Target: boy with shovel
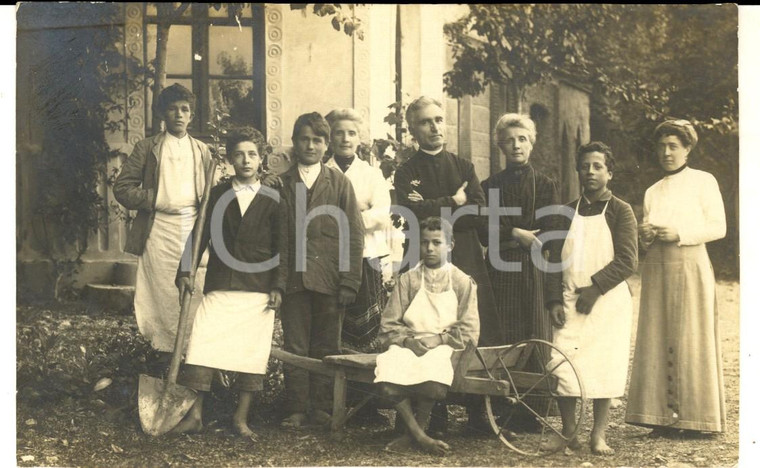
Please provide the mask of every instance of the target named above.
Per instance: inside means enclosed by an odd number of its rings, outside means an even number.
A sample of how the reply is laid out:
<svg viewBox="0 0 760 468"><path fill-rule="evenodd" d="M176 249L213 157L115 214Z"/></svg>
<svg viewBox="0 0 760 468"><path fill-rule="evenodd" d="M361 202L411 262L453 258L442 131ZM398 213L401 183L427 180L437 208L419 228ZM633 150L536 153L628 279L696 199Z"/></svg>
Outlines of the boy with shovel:
<svg viewBox="0 0 760 468"><path fill-rule="evenodd" d="M197 401L173 432L199 432L202 428L202 407L205 393L210 390L214 369L239 372L235 383L240 393L232 424L235 431L243 436L253 436L247 420L253 393L262 389L271 346L275 312L280 306L287 279L287 269L279 267L287 258L287 219L279 203L279 192L261 184L259 179L264 139L258 131L250 127L230 131L226 142L227 158L234 168L235 177L212 188L209 200L209 214L203 227L201 253L208 247L209 257L203 300L196 313L185 362L178 383L199 391ZM193 291L189 261L192 246L188 244L177 274L176 281L181 300L187 290Z"/></svg>

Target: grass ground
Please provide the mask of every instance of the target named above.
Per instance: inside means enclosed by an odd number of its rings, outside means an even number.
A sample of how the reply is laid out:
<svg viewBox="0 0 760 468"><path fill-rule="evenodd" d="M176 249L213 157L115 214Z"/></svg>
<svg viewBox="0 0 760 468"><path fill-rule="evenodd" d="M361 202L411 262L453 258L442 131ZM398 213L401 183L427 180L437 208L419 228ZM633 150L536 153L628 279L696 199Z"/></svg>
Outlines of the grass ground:
<svg viewBox="0 0 760 468"><path fill-rule="evenodd" d="M22 466L462 466L733 466L738 462L739 382L739 284L732 282L718 282L718 296L721 319L728 427L727 432L714 438L694 440L646 438L648 430L624 424L625 397L621 406L612 410L608 442L618 452L612 457L593 456L586 445L591 419L589 408L581 438L584 448L576 453L561 453L535 458L516 455L491 435L466 433L464 423L466 418L462 409L454 406L450 432L446 439L453 449L446 457L392 453L381 450L392 437L388 424L350 424L344 441L333 441L327 433L311 430L283 430L277 426L279 397L276 390L281 384L276 374L267 382L267 390L259 399L259 412L250 420L258 435L256 441L235 437L228 424L234 402L223 389L213 392L204 416L208 425L202 434L151 438L141 432L135 404L136 375L144 370L144 360L149 351L137 336L133 318L86 314L85 307L74 304L49 308L22 306L17 310L17 464ZM637 302L639 287L638 278L634 278L632 284ZM110 378L110 385L96 392L94 386L108 384Z"/></svg>

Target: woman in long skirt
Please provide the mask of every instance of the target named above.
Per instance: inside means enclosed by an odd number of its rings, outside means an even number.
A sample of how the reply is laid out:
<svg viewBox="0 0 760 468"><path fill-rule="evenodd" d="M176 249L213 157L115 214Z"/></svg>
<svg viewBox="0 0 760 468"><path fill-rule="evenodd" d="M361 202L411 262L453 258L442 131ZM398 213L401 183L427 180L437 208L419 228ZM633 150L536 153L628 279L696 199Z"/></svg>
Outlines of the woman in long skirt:
<svg viewBox="0 0 760 468"><path fill-rule="evenodd" d="M666 175L646 191L644 202L644 218L639 230L642 247L648 249L641 271L642 283L638 330L626 417L627 423L654 428L651 436L660 436L677 430L716 432L725 431L725 406L714 274L704 243L723 238L726 231L724 207L717 182L711 174L687 167L688 155L697 143L697 134L692 125L684 120L670 120L658 125L654 134L659 162Z"/></svg>
<svg viewBox="0 0 760 468"><path fill-rule="evenodd" d="M359 113L353 109L346 108L333 110L325 117L331 128L331 146L332 156L325 164L340 170L351 182L363 220L365 234L364 239L362 282L354 304L347 307L343 323L342 338L345 344L360 351L373 352L377 350L376 340L380 324L380 316L387 300L382 278L381 259L391 253L386 241L386 231L391 222L390 213L390 194L385 180L380 169L359 158L357 154L357 149L360 142L362 119Z"/></svg>

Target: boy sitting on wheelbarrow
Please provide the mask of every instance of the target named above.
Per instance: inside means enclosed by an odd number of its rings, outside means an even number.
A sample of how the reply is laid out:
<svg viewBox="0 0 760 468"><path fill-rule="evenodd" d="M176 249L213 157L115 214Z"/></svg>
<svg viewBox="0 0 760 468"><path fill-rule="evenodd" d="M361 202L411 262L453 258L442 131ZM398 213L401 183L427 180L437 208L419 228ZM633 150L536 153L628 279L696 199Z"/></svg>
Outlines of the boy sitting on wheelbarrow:
<svg viewBox="0 0 760 468"><path fill-rule="evenodd" d="M445 398L454 376L451 358L454 349L463 349L468 342L478 343L479 329L476 283L448 260L454 245L453 231L450 223L438 217L429 217L420 223L420 254L423 260L415 267L401 276L382 315L379 337L382 347L389 349L378 356L375 372L375 383L379 384L381 394L392 402L407 426L407 434L392 441L386 446L386 450L407 450L414 442L427 452L442 455L450 448L445 442L429 437L425 432L434 403Z"/></svg>
<svg viewBox="0 0 760 468"><path fill-rule="evenodd" d="M214 368L238 372L235 384L240 392L237 408L233 416L233 429L242 436L252 436L247 420L253 392L261 390L271 348L275 312L280 306L286 282L287 269L279 267L282 261L287 265L286 220L279 206L279 196L276 190L262 185L259 179L262 153L265 143L262 134L249 126L231 131L226 142L227 158L234 168L235 177L213 188L209 200L209 214L204 222L201 253L208 247L209 257L203 300L196 314L186 358L178 383L199 391L195 405L173 431L178 432L199 432L202 428L202 409L204 394L210 390ZM192 290L187 257L180 265L176 280L181 300L186 290ZM192 246L188 244L185 255L192 251Z"/></svg>

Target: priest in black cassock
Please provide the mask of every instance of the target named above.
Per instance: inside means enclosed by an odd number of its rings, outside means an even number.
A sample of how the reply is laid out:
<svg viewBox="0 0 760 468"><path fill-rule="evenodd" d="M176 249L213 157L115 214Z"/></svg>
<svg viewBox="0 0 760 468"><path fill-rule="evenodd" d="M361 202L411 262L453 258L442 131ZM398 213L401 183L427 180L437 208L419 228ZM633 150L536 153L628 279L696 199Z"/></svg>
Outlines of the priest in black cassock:
<svg viewBox="0 0 760 468"><path fill-rule="evenodd" d="M407 108L406 117L409 130L419 146L418 152L397 169L394 182L398 203L408 208L416 215L418 222L430 216L442 216L442 208L449 207L453 213L463 205L485 206L485 198L472 163L445 150L445 125L441 103L433 98L422 96L413 101ZM480 347L497 344L498 334L494 333L498 328L494 299L478 234L478 225L486 223L486 216L466 215L456 220L453 227L455 243L452 254L452 263L473 278L477 285L477 295L480 323ZM481 420L470 417L470 424L480 429Z"/></svg>

